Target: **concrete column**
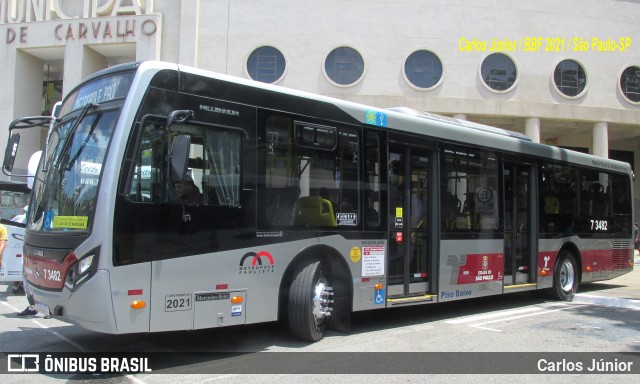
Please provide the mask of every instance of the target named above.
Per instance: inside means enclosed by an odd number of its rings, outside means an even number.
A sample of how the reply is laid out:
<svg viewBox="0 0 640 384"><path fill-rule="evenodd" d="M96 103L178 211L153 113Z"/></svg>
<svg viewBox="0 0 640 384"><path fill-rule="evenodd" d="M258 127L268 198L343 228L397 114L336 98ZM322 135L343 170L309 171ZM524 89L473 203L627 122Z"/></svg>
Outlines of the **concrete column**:
<svg viewBox="0 0 640 384"><path fill-rule="evenodd" d="M10 78L14 77L16 83L12 86L7 88L13 92L13 118L29 116L40 116L43 108L42 101L43 82L44 78L43 73L44 63L41 59L17 49L15 61L15 76L6 76ZM14 131L19 132L21 137L19 149L17 154L13 173L18 174L26 174L27 164L32 154L41 149L41 131L36 128ZM8 124L1 129L7 132ZM6 145L6 139L3 143Z"/></svg>
<svg viewBox="0 0 640 384"><path fill-rule="evenodd" d="M608 158L608 154L609 150L608 145L608 122L599 122L594 124L593 131L593 154L600 157Z"/></svg>
<svg viewBox="0 0 640 384"><path fill-rule="evenodd" d="M459 120L467 120L467 118L466 114L454 114L452 117Z"/></svg>
<svg viewBox="0 0 640 384"><path fill-rule="evenodd" d="M67 41L65 48L64 59L63 88L63 98L85 78L96 71L106 68L107 64L106 58L92 49L84 45L82 41Z"/></svg>
<svg viewBox="0 0 640 384"><path fill-rule="evenodd" d="M4 74L2 81L2 85L0 88L0 143L3 143L0 148L5 148L9 135L8 127L11 121L16 117L14 114L15 97L14 93L19 87L15 87L18 80L13 74L15 73L17 64L16 57L18 50L14 47L8 46L3 46L3 58L0 62L0 73ZM6 180L9 178L0 171L0 180ZM21 167L21 165L15 164L16 167ZM5 3L0 3L1 6Z"/></svg>
<svg viewBox="0 0 640 384"><path fill-rule="evenodd" d="M532 141L536 143L540 143L540 119L536 117L531 117L526 119L525 126L525 135L529 137Z"/></svg>
<svg viewBox="0 0 640 384"><path fill-rule="evenodd" d="M82 52L83 50L82 73L82 80L94 73L98 71L107 67L107 58L101 54L92 49L87 46L83 46Z"/></svg>
<svg viewBox="0 0 640 384"><path fill-rule="evenodd" d="M136 61L157 60L161 60L162 24L162 14L157 14L154 19L149 19L144 22L141 27L144 33L139 34L135 44L136 50ZM147 5L148 3L150 0L147 0Z"/></svg>
<svg viewBox="0 0 640 384"><path fill-rule="evenodd" d="M179 63L182 64L196 67L198 64L198 47L199 25L199 20L200 0L194 1L185 1L181 2L180 29Z"/></svg>

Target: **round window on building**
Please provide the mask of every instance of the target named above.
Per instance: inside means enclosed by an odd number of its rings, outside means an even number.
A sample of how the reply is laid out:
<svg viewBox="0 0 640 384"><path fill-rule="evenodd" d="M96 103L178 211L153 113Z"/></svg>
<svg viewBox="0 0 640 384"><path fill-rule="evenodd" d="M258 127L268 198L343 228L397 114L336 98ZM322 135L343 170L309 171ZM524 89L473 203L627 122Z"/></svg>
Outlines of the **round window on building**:
<svg viewBox="0 0 640 384"><path fill-rule="evenodd" d="M573 60L567 59L560 62L556 67L554 71L554 85L561 94L568 97L578 97L585 91L587 84L587 79L585 70L579 63Z"/></svg>
<svg viewBox="0 0 640 384"><path fill-rule="evenodd" d="M326 58L324 62L324 72L328 79L336 85L341 86L348 86L353 85L362 79L364 72L364 61L362 57L355 49L348 47L339 47L331 51Z"/></svg>
<svg viewBox="0 0 640 384"><path fill-rule="evenodd" d="M425 50L420 50L412 53L406 60L404 66L404 75L408 83L417 88L424 90L433 88L439 84L442 78L443 72L442 64L439 58L432 52Z"/></svg>
<svg viewBox="0 0 640 384"><path fill-rule="evenodd" d="M491 90L499 92L505 92L511 89L517 81L517 69L515 64L511 58L501 53L493 53L486 57L482 63L481 68L481 76L484 83Z"/></svg>
<svg viewBox="0 0 640 384"><path fill-rule="evenodd" d="M633 103L640 103L640 67L636 66L628 66L622 73L620 77L620 89L625 98L629 101Z"/></svg>
<svg viewBox="0 0 640 384"><path fill-rule="evenodd" d="M266 83L274 83L281 80L285 72L286 66L286 61L284 55L276 48L268 46L264 46L256 49L251 53L247 61L246 68L248 75L254 80Z"/></svg>

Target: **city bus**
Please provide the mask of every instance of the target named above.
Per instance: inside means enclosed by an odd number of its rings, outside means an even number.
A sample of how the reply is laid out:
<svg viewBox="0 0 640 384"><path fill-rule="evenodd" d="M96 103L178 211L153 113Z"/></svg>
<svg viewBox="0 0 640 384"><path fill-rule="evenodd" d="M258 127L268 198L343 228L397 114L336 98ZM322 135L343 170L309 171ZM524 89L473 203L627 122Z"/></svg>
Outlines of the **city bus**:
<svg viewBox="0 0 640 384"><path fill-rule="evenodd" d="M0 283L13 283L9 290L13 293L19 293L22 280L23 258L23 244L26 219L26 212L30 190L26 183L11 181L0 181L0 222L7 230L7 241L2 256L2 265L0 268Z"/></svg>
<svg viewBox="0 0 640 384"><path fill-rule="evenodd" d="M633 270L633 206L632 171L629 164L532 142L518 133L407 108L377 108L165 62L119 64L93 74L67 94L51 127L35 178L26 227L24 273L40 312L97 332L117 334L201 329L286 320L294 337L311 342L321 339L328 329L349 331L352 312L432 304L508 293L539 290L558 300L572 300L580 283L610 279ZM50 125L51 117L15 119L3 168L10 173L18 150L17 129Z"/></svg>

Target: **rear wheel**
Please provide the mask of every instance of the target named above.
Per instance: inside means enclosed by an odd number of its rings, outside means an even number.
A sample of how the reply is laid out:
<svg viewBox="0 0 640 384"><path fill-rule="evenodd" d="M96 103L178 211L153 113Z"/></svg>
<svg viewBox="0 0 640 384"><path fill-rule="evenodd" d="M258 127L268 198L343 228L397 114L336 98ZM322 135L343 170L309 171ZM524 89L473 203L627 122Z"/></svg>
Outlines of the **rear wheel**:
<svg viewBox="0 0 640 384"><path fill-rule="evenodd" d="M559 255L559 259L556 270L554 272L554 281L553 286L549 292L552 298L565 301L572 301L578 289L578 273L577 264L572 253L567 251L562 251Z"/></svg>
<svg viewBox="0 0 640 384"><path fill-rule="evenodd" d="M333 308L333 290L330 279L325 274L320 261L315 260L299 265L294 272L294 277L289 290L288 305L288 318L291 331L294 336L304 341L314 342L319 340L324 336Z"/></svg>

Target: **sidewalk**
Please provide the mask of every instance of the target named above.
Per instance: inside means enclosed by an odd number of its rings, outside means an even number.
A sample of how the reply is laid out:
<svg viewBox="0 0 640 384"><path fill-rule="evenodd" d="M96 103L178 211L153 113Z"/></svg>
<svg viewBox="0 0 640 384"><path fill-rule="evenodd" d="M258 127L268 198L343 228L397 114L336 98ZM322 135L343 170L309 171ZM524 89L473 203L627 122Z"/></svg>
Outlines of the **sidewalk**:
<svg viewBox="0 0 640 384"><path fill-rule="evenodd" d="M631 308L640 310L640 256L636 255L634 261L634 270L631 272L611 280L586 284L582 285L574 299L575 303L584 303L610 306Z"/></svg>

